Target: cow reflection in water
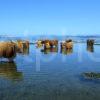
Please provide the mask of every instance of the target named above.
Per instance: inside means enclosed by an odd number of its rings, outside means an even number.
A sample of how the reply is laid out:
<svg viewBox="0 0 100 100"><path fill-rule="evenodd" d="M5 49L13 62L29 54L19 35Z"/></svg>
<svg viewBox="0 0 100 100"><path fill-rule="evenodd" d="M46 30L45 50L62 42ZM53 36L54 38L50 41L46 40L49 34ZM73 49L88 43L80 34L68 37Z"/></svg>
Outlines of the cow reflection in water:
<svg viewBox="0 0 100 100"><path fill-rule="evenodd" d="M45 48L40 51L43 52L45 54L54 53L58 52L58 47L54 47L52 48L47 48L49 49Z"/></svg>
<svg viewBox="0 0 100 100"><path fill-rule="evenodd" d="M71 49L61 49L61 51L60 52L65 55L69 55L73 53L73 48Z"/></svg>
<svg viewBox="0 0 100 100"><path fill-rule="evenodd" d="M12 80L16 81L14 80L21 80L23 76L22 73L22 72L17 71L17 67L15 63L14 62L10 63L6 62L0 62L0 77L2 77Z"/></svg>
<svg viewBox="0 0 100 100"><path fill-rule="evenodd" d="M87 45L87 51L92 52L94 52L94 46L92 45Z"/></svg>
<svg viewBox="0 0 100 100"><path fill-rule="evenodd" d="M92 52L94 52L94 40L87 40L87 51Z"/></svg>

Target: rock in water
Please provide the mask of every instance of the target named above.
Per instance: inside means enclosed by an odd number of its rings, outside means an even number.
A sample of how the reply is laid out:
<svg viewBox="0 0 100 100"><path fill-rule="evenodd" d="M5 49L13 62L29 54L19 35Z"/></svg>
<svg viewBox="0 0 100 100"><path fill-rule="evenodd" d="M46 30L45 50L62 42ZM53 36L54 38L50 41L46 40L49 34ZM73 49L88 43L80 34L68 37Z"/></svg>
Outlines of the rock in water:
<svg viewBox="0 0 100 100"><path fill-rule="evenodd" d="M87 73L83 73L83 75L85 78L92 79L100 79L100 73L88 72Z"/></svg>

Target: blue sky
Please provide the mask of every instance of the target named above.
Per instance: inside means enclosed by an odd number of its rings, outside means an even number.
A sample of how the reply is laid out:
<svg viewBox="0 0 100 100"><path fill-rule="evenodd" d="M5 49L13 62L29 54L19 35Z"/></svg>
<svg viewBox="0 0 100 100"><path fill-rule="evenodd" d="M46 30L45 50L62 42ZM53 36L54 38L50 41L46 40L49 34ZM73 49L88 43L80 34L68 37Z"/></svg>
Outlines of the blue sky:
<svg viewBox="0 0 100 100"><path fill-rule="evenodd" d="M100 34L100 0L0 0L0 34L17 35L36 35L43 34L52 35L50 34L57 35L91 35Z"/></svg>

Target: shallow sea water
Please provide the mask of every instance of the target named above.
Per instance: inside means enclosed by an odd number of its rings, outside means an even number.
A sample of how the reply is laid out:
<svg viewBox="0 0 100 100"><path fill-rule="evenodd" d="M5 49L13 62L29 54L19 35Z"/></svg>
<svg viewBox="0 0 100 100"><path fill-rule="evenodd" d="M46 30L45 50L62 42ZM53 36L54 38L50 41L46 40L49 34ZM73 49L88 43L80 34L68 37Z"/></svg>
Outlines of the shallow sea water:
<svg viewBox="0 0 100 100"><path fill-rule="evenodd" d="M57 53L56 50L52 50L52 52L48 51L44 52L41 52L41 48L36 48L36 45L30 45L29 54L28 53L24 54L18 54L16 58L13 63L9 63L1 62L0 65L0 100L95 100L100 100L100 80L91 80L85 79L82 75L82 73L87 72L100 72L100 54L99 49L100 51L100 46L95 44L93 49L87 50L87 48L86 43L75 43L74 46L73 50L67 52L61 53L60 49L59 47Z"/></svg>

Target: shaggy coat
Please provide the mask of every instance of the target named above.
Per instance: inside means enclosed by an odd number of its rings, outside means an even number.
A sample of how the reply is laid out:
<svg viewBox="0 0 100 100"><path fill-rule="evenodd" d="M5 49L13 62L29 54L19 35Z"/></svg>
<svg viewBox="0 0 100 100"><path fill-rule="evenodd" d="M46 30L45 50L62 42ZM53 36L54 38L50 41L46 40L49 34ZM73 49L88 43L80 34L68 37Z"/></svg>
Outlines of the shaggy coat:
<svg viewBox="0 0 100 100"><path fill-rule="evenodd" d="M10 42L0 42L0 58L8 58L10 60L16 57L16 45L14 43Z"/></svg>

